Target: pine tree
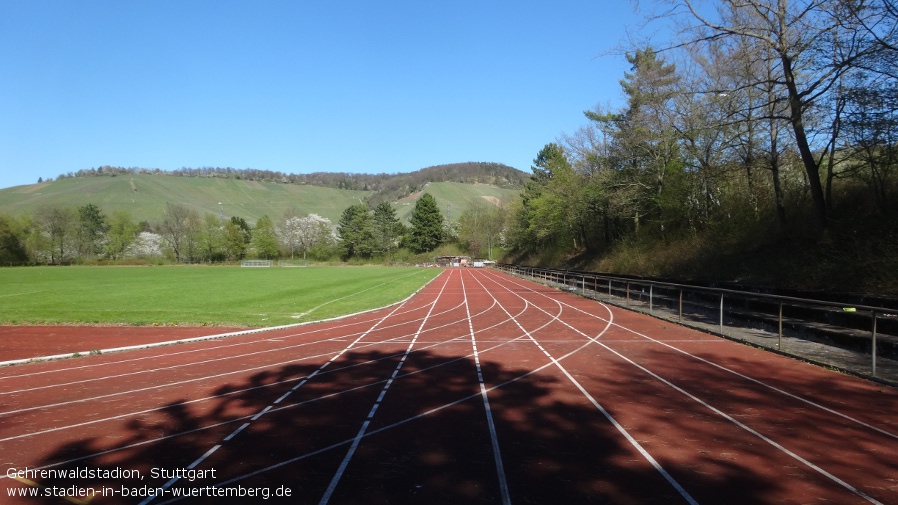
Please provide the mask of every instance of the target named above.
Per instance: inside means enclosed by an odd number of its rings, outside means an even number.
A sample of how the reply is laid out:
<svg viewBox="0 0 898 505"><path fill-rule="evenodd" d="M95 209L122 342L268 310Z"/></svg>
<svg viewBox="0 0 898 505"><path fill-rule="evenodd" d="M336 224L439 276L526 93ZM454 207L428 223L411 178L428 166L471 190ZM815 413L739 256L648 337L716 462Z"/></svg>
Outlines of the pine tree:
<svg viewBox="0 0 898 505"><path fill-rule="evenodd" d="M384 201L377 205L374 211L373 221L374 233L377 244L378 252L384 254L388 254L396 250L405 231L404 227L396 215L395 211L390 203Z"/></svg>
<svg viewBox="0 0 898 505"><path fill-rule="evenodd" d="M356 204L344 210L338 225L338 232L344 259L355 257L370 258L376 249L373 220L369 208L364 204Z"/></svg>
<svg viewBox="0 0 898 505"><path fill-rule="evenodd" d="M409 239L409 248L416 253L420 253L432 251L442 242L443 230L443 217L439 210L437 203L434 197L428 193L424 193L416 203L411 219L411 229Z"/></svg>

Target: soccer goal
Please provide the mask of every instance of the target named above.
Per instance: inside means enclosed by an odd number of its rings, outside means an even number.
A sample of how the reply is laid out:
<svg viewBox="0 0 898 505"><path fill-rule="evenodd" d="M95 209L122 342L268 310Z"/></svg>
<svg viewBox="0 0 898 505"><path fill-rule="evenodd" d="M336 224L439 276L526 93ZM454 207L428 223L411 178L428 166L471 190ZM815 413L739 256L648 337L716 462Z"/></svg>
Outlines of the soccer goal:
<svg viewBox="0 0 898 505"><path fill-rule="evenodd" d="M241 260L241 267L271 267L274 261L271 260Z"/></svg>
<svg viewBox="0 0 898 505"><path fill-rule="evenodd" d="M294 260L278 260L278 267L309 267L309 260L302 260L296 259Z"/></svg>

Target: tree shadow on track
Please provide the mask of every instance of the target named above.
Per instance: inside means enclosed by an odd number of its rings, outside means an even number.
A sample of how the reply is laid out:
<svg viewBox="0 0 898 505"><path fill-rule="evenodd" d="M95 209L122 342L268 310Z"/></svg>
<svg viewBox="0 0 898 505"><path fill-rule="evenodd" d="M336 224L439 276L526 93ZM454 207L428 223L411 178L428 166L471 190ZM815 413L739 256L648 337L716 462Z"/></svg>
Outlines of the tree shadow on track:
<svg viewBox="0 0 898 505"><path fill-rule="evenodd" d="M69 440L41 459L41 464L66 469L137 469L144 480L112 478L56 480L54 486L106 486L119 494L97 498L95 503L139 503L144 497L121 496L120 489L127 486L129 494L161 486L169 479L151 477L152 468L183 469L217 445L222 446L195 468L216 470L215 478L180 479L171 489L217 485L222 489L288 489L291 496L278 502L318 504L401 356L372 351L348 353L280 402L274 403L304 378L314 373L320 365L291 365L267 370L209 390L185 389L166 401L161 410L112 423L107 435ZM368 429L334 491L330 504L420 503L433 504L502 503L502 490L493 453L489 426L472 358L419 351L411 353L371 420ZM631 446L595 407L571 392L570 384L550 373L532 373L484 361L483 372L490 390L489 399L511 503L665 503L685 503L679 493ZM724 498L729 503L762 503L767 483L760 482L748 470L732 465L719 475L691 475L690 486L702 488L702 495ZM221 498L190 498L182 503L221 503ZM642 393L624 381L619 386L637 396ZM264 498L246 496L242 503L262 503ZM271 406L270 410L253 422L251 417ZM229 440L225 440L246 422L250 424ZM170 493L151 502L161 503L172 498ZM189 400L215 395L212 399L193 403ZM657 422L669 422L659 414Z"/></svg>
<svg viewBox="0 0 898 505"><path fill-rule="evenodd" d="M836 414L836 412L894 433L893 422L897 396L872 384L822 369L817 369L770 353L746 359L730 355L716 359L714 346L697 355L755 379L757 383L721 368L681 359L666 349L634 348L621 351L654 373L706 404L701 403L625 362L612 363L590 375L612 394L633 397L628 413L620 412L625 403L614 401L615 412L637 417L643 433L668 438L672 454L681 453L669 463L672 474L691 491L699 503L803 503L813 500L841 503L865 501L843 486L786 451L799 456L886 504L896 502L898 494L880 483L892 480L898 469L894 456L897 445L894 438ZM727 414L728 419L710 407Z"/></svg>

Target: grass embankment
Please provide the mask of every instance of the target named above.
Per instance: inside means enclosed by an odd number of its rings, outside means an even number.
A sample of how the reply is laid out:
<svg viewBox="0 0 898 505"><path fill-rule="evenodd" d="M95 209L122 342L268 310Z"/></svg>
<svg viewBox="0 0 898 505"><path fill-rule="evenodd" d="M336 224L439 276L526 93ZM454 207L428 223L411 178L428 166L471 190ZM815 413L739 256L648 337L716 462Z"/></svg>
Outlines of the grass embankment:
<svg viewBox="0 0 898 505"><path fill-rule="evenodd" d="M812 218L794 219L785 225L775 226L746 221L718 225L699 233L663 237L647 234L622 241L604 253L557 262L568 268L665 278L683 282L720 283L734 283L755 287L845 294L850 293L898 298L898 212L887 216L878 216L857 212L834 222L824 235L818 234L809 224Z"/></svg>
<svg viewBox="0 0 898 505"><path fill-rule="evenodd" d="M202 325L264 327L323 319L388 305L405 298L436 276L441 270L391 267L323 267L291 268L179 267L45 267L0 269L0 324L115 324L138 325Z"/></svg>

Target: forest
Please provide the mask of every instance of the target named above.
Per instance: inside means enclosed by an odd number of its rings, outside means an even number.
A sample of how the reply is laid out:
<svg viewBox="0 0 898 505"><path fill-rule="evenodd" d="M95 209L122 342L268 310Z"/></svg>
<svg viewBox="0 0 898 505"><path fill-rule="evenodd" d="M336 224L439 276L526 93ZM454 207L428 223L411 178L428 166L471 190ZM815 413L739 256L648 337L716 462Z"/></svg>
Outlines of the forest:
<svg viewBox="0 0 898 505"><path fill-rule="evenodd" d="M631 69L619 79L626 105L618 109L600 106L585 112L585 126L546 145L535 155L532 178L508 210L505 238L513 261L569 266L600 271L712 281L728 280L773 285L799 284L810 289L893 290L897 283L894 274L898 250L898 106L896 4L889 0L820 0L816 1L726 0L704 3L693 0L665 2L677 27L675 39L663 48L640 46L625 53Z"/></svg>

